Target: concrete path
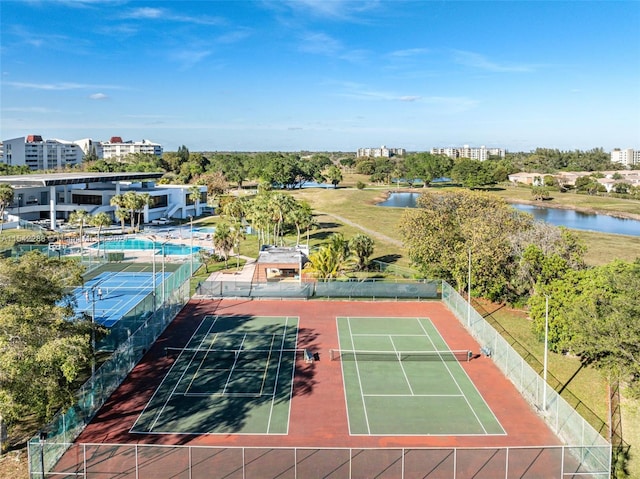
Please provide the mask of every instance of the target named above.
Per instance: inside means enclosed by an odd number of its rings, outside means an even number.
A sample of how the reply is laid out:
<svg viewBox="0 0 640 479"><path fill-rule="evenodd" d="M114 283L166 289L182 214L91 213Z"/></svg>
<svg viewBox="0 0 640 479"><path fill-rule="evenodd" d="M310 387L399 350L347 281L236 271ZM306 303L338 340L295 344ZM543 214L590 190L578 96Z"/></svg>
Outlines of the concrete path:
<svg viewBox="0 0 640 479"><path fill-rule="evenodd" d="M359 229L373 238L377 238L381 240L389 243L395 246L402 248L404 247L402 241L395 239L373 230L364 227L350 220L340 216L330 213L318 211L315 214L319 214L332 217L341 222L348 225Z"/></svg>

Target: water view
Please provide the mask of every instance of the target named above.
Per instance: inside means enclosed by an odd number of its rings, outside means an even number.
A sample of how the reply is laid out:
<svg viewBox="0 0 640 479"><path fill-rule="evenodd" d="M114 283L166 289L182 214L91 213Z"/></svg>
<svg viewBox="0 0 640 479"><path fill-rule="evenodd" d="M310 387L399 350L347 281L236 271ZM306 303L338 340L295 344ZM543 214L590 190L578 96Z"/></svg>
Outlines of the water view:
<svg viewBox="0 0 640 479"><path fill-rule="evenodd" d="M568 228L627 235L640 236L640 221L628 219L615 218L607 215L583 213L578 211L544 207L535 205L513 204L512 206L518 210L532 214L534 218L558 226L564 226ZM420 193L391 193L388 199L378 204L378 206L410 208L416 207L416 202Z"/></svg>

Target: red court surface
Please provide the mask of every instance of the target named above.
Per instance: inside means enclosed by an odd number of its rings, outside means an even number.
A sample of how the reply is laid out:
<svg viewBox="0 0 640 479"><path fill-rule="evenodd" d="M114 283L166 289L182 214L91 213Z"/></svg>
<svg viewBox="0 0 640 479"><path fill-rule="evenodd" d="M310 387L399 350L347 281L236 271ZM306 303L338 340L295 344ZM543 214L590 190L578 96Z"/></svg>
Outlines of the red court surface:
<svg viewBox="0 0 640 479"><path fill-rule="evenodd" d="M479 346L449 310L440 302L405 302L262 300L191 300L81 434L75 443L149 444L204 446L314 447L350 448L483 447L548 446L561 445L560 441L536 414L489 358L481 357L461 363L506 432L506 435L467 436L350 436L349 432L340 361L329 361L329 348L339 348L335 317L428 317L452 349L468 349L479 353ZM129 431L172 364L164 355L164 347L184 347L205 315L299 316L298 348L307 348L319 353L321 359L310 364L299 361L296 365L288 435L159 435L133 434ZM432 411L416 411L416 414L438 414Z"/></svg>

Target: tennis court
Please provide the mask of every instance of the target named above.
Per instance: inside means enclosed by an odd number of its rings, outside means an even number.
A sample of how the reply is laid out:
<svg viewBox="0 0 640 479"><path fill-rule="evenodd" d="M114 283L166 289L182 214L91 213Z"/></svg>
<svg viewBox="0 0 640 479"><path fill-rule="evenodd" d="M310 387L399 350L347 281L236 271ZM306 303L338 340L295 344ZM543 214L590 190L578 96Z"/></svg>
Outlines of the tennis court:
<svg viewBox="0 0 640 479"><path fill-rule="evenodd" d="M185 346L180 348L165 347L165 355L174 362L131 429L131 433L163 434L288 434L289 414L296 360L302 359L303 351L295 349L298 331L298 317L245 317L205 316Z"/></svg>
<svg viewBox="0 0 640 479"><path fill-rule="evenodd" d="M470 360L469 351L452 351L428 318L371 318L337 317L337 324L340 350L331 350L331 360L341 360L350 435L504 435L505 431L463 368L462 363ZM474 367L472 359L468 366Z"/></svg>
<svg viewBox="0 0 640 479"><path fill-rule="evenodd" d="M109 328L113 327L123 316L153 292L153 288L162 285L164 279L168 278L173 273L167 272L163 273L159 272L155 274L155 280L152 272L122 272L104 271L86 281L83 287L75 288L72 293L75 299L77 313L84 313L90 317L94 317L96 323Z"/></svg>

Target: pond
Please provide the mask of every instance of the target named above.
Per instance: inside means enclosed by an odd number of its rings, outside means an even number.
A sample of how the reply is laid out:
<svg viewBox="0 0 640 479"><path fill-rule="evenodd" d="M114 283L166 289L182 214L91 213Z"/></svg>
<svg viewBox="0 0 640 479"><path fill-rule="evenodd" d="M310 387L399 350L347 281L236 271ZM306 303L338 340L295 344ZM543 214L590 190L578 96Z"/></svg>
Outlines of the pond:
<svg viewBox="0 0 640 479"><path fill-rule="evenodd" d="M573 210L560 209L534 205L514 204L512 206L520 211L530 213L538 220L544 221L557 226L564 226L568 228L586 230L612 234L620 234L636 236L640 236L640 221L636 220L618 218L607 215L584 213ZM420 193L391 193L388 199L376 205L380 206L411 208L416 207L416 201Z"/></svg>

